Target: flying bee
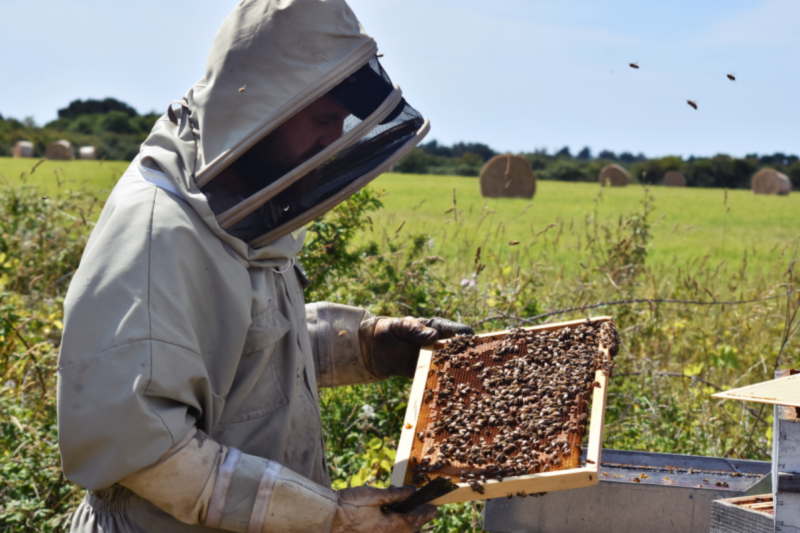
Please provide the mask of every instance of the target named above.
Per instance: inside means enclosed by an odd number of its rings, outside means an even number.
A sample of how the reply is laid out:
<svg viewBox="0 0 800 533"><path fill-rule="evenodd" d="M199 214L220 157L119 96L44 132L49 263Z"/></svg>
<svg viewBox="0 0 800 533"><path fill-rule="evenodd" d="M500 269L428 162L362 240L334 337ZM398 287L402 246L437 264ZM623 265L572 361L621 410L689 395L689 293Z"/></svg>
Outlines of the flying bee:
<svg viewBox="0 0 800 533"><path fill-rule="evenodd" d="M687 100L687 104L689 105L696 110L698 109L697 103L696 102L691 100Z"/></svg>
<svg viewBox="0 0 800 533"><path fill-rule="evenodd" d="M736 81L735 75L731 73L726 75L729 80L732 81Z"/></svg>
<svg viewBox="0 0 800 533"><path fill-rule="evenodd" d="M241 93L246 93L246 84L244 85L237 90Z"/></svg>

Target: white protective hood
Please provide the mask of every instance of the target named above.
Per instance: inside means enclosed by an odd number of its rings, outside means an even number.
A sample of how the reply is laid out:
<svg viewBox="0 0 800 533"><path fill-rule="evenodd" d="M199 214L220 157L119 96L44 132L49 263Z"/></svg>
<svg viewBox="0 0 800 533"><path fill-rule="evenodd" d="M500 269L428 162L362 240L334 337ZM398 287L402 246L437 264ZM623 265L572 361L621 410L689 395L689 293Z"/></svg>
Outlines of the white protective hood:
<svg viewBox="0 0 800 533"><path fill-rule="evenodd" d="M339 162L348 148L370 149L369 139L382 134L389 126L379 124L403 101L397 86L371 115L363 120L347 120L343 136L311 159L225 212L215 214L201 188L209 183L224 169L283 122L336 86L365 64L377 65L377 45L366 33L344 0L244 0L232 11L215 37L207 62L206 75L179 100L174 101L169 113L161 118L142 147L139 158L143 166L163 171L214 233L245 260L264 266L281 263L296 254L302 247L302 227L362 188L414 147L428 131L430 124L410 108L415 120L404 124L413 126L411 133L399 138L376 159L352 171L334 190L268 232L246 242L225 231L311 171L336 155Z"/></svg>

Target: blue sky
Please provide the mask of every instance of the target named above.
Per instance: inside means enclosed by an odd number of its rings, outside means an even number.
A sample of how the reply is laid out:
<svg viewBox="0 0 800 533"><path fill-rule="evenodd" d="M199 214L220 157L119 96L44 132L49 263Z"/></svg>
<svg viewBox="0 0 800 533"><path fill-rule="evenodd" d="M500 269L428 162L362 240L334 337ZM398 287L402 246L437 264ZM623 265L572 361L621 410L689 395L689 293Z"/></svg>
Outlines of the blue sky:
<svg viewBox="0 0 800 533"><path fill-rule="evenodd" d="M410 101L433 121L430 137L448 144L460 141L484 142L498 150L525 151L560 148L625 151L655 156L800 152L800 0L729 0L650 2L635 1L405 0L350 0L351 5L384 54L383 64ZM57 110L77 98L117 97L143 112L163 109L203 75L206 55L216 29L235 2L219 0L139 0L135 3L94 0L15 2L0 0L0 49L4 51L0 71L0 115L21 118L32 115L39 124L55 119ZM687 99L697 100L697 112L686 104ZM734 72L738 81L730 82L725 75ZM638 60L639 71L626 66Z"/></svg>

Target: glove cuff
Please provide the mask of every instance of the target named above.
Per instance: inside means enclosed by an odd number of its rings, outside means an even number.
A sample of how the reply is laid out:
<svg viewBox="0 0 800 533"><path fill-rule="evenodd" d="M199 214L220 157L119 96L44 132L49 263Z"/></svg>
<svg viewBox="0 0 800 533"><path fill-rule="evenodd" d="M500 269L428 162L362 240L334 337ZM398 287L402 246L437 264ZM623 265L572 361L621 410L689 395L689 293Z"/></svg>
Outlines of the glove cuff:
<svg viewBox="0 0 800 533"><path fill-rule="evenodd" d="M372 317L361 322L358 332L360 351L364 367L373 375L379 379L384 379L390 376L378 371L378 365L375 364L374 335L376 326L378 321L388 317Z"/></svg>

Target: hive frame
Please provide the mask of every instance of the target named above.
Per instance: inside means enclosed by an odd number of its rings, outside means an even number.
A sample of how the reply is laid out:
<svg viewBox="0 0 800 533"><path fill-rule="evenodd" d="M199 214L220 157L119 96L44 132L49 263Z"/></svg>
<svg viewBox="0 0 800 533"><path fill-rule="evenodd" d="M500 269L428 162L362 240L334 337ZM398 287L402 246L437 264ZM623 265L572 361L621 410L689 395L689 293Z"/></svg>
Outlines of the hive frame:
<svg viewBox="0 0 800 533"><path fill-rule="evenodd" d="M491 479L483 484L484 494L473 491L467 483L457 483L458 489L433 501L432 505L438 505L503 497L523 491L530 494L585 487L597 484L601 457L604 419L609 376L604 375L602 370L597 370L594 378L601 385L593 390L588 430L588 443L585 449L587 463L581 467L505 478L501 481ZM391 479L391 484L398 487L408 484L410 477L409 461L417 428L417 424L432 358L433 351L444 343L438 343L421 350L409 399ZM524 328L524 330L537 332L557 330L567 327L576 327L586 323L587 319L570 321ZM612 321L612 317L605 316L588 319L594 324ZM507 330L476 335L480 337L505 336ZM599 346L606 357L610 357L606 346Z"/></svg>

